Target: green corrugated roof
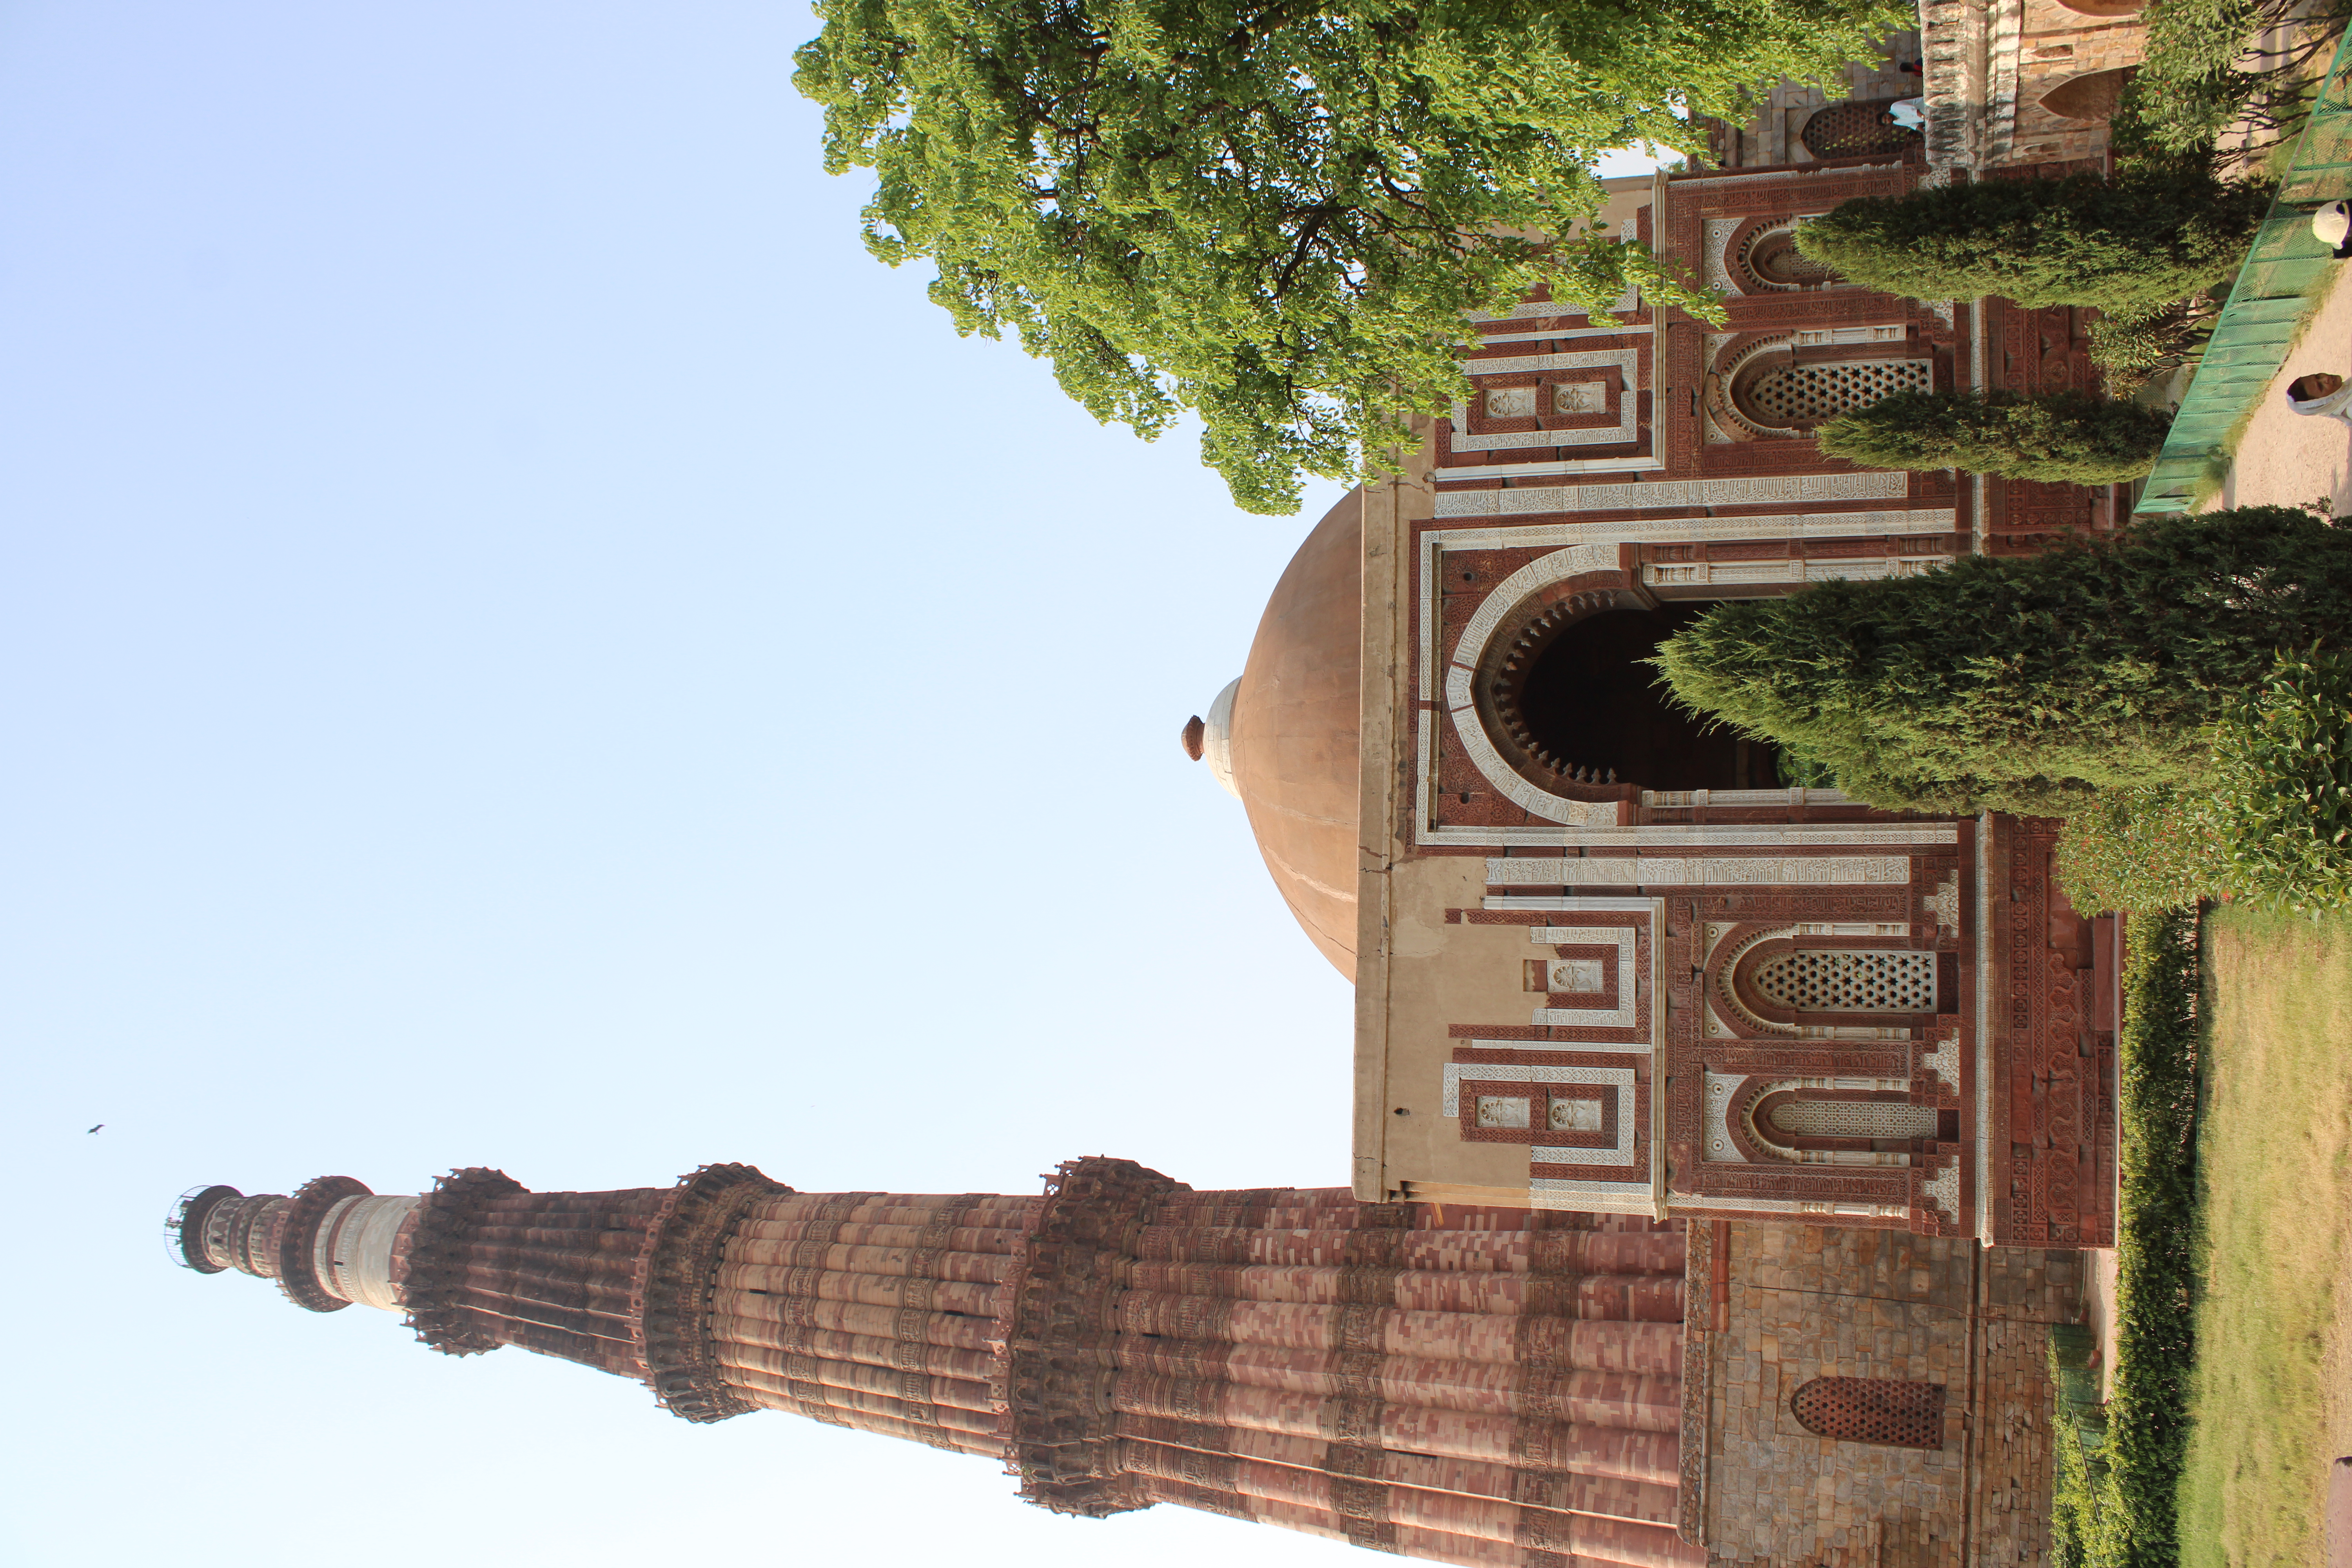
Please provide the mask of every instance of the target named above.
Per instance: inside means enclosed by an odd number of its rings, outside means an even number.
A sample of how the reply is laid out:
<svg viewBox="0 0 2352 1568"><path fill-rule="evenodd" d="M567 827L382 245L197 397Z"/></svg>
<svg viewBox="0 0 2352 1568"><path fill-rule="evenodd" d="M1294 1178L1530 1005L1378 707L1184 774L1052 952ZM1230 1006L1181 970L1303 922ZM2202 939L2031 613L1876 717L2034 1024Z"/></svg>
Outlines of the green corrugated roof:
<svg viewBox="0 0 2352 1568"><path fill-rule="evenodd" d="M2136 509L2140 513L2184 511L2210 468L2229 460L2228 433L2276 374L2315 288L2338 263L2310 230L2310 216L2319 206L2352 196L2352 34L2347 34L2330 64L2326 84L2298 141L2295 154L2220 317Z"/></svg>

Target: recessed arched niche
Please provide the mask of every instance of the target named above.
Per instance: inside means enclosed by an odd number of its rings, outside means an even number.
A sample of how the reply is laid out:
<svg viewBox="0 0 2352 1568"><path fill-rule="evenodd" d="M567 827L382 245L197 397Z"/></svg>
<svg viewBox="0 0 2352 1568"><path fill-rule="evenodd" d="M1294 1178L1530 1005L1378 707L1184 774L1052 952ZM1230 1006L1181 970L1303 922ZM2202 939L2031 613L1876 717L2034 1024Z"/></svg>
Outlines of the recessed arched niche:
<svg viewBox="0 0 2352 1568"><path fill-rule="evenodd" d="M1490 735L1506 762L1528 780L1555 790L1564 771L1577 781L1664 789L1772 787L1771 751L1678 707L1649 662L1662 641L1696 620L1708 605L1684 602L1654 608L1629 605L1580 614L1573 604L1531 620L1498 651L1485 679L1492 715Z"/></svg>
<svg viewBox="0 0 2352 1568"><path fill-rule="evenodd" d="M2042 96L2039 105L2047 111L2061 118L2092 123L2106 123L2116 111L2122 91L2136 72L2137 67L2124 67L2076 75L2062 82Z"/></svg>

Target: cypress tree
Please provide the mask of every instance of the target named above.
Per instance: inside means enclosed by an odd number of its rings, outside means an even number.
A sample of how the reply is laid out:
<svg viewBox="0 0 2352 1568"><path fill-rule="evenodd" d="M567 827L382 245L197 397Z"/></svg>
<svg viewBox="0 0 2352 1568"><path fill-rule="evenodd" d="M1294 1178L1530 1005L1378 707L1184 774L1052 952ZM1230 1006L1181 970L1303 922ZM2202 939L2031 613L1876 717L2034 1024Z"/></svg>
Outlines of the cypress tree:
<svg viewBox="0 0 2352 1568"><path fill-rule="evenodd" d="M1827 423L1817 433L1822 452L1862 465L1881 469L1960 469L2033 481L2104 484L2138 477L2151 468L2171 422L2168 415L2136 405L2105 401L2074 392L2031 396L1902 391Z"/></svg>
<svg viewBox="0 0 2352 1568"><path fill-rule="evenodd" d="M1783 598L1723 604L1661 646L1655 664L1684 705L1827 769L1848 793L1882 807L1950 812L1998 809L2066 816L2103 786L2189 786L2207 767L2207 726L2234 696L2258 689L2283 650L2339 647L2352 632L2352 532L2295 508L2254 507L2148 520L2119 540L2071 542L2031 558L1968 557L1921 577L1822 584Z"/></svg>
<svg viewBox="0 0 2352 1568"><path fill-rule="evenodd" d="M1920 189L1900 197L1856 198L1798 227L1800 251L1851 282L1915 299L1965 299L1997 294L2026 306L2085 305L2119 314L2152 311L2230 277L2238 268L2270 203L2271 188L2252 183L2221 181L2199 167L2135 169L2108 182L2091 175L1987 181Z"/></svg>

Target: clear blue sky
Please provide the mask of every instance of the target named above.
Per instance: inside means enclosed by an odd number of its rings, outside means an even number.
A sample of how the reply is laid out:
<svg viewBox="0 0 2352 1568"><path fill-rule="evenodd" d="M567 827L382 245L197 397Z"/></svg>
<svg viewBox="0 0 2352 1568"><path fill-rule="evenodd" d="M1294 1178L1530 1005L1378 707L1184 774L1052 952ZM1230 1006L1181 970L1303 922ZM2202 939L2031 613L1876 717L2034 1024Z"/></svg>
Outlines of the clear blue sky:
<svg viewBox="0 0 2352 1568"><path fill-rule="evenodd" d="M453 1164L488 1163L539 1189L660 1184L709 1160L747 1160L803 1190L1028 1191L1061 1158L1115 1152L1204 1187L1345 1181L1350 997L1284 913L1233 802L1176 747L1177 728L1237 671L1266 592L1332 486L1297 521L1239 514L1182 436L1151 446L1095 425L1011 346L958 339L911 269L873 263L856 237L863 184L820 174L814 113L790 90L790 51L814 26L799 5L61 5L0 6L0 948L1 1156L15 1202L0 1329L16 1351L0 1459L0 1560L11 1565L748 1563L1196 1565L1336 1563L1341 1548L1169 1508L1093 1524L1024 1508L991 1465L768 1415L699 1428L662 1415L638 1386L512 1351L462 1362L429 1353L384 1314L304 1314L262 1282L172 1268L160 1224L176 1193L211 1181L276 1192L328 1172L411 1193Z"/></svg>

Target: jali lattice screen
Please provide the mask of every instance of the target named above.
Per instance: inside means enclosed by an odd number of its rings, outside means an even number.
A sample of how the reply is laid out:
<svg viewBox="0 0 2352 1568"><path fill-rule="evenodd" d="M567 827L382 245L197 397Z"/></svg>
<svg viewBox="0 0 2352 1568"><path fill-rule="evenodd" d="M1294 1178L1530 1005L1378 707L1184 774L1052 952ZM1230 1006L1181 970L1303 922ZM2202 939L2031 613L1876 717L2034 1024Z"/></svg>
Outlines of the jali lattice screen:
<svg viewBox="0 0 2352 1568"><path fill-rule="evenodd" d="M1745 412L1763 426L1777 427L1818 424L1900 391L1932 389L1928 362L1909 360L1851 360L1784 365L1759 377L1744 393Z"/></svg>
<svg viewBox="0 0 2352 1568"><path fill-rule="evenodd" d="M1931 1013L1937 1010L1937 954L1927 952L1898 950L1802 950L1780 955L1757 967L1752 980L1757 992L1774 1005L1802 1012L1845 1013L1895 1012Z"/></svg>
<svg viewBox="0 0 2352 1568"><path fill-rule="evenodd" d="M1944 1384L1882 1379L1817 1377L1801 1385L1792 1399L1792 1410L1801 1425L1818 1435L1840 1440L1932 1449L1942 1447L1946 1388Z"/></svg>

